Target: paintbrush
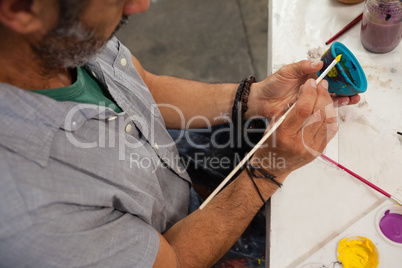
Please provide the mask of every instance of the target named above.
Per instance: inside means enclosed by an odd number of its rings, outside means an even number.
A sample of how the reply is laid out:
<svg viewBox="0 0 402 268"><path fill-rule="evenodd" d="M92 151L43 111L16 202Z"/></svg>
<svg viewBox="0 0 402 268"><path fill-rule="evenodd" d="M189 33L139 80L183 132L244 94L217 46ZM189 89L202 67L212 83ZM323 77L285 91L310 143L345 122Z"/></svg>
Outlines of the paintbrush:
<svg viewBox="0 0 402 268"><path fill-rule="evenodd" d="M372 188L386 196L395 202L399 205L402 206L402 202L395 197L385 191L367 180L357 174L340 164L328 157L323 154L321 154L321 158L322 157L335 165L340 168L344 170L348 173L361 181Z"/></svg>
<svg viewBox="0 0 402 268"><path fill-rule="evenodd" d="M244 158L232 171L221 183L208 197L201 205L199 208L201 210L210 202L215 195L219 193L219 192L232 178L248 161L256 151L259 147L260 148L263 144L282 123L295 105L294 103L285 113L269 130L256 145ZM340 53L333 61L325 70L316 80L316 84L320 83L322 80L340 60L342 55Z"/></svg>
<svg viewBox="0 0 402 268"><path fill-rule="evenodd" d="M362 13L347 25L335 35L331 38L325 43L327 45L332 42L341 35L347 31L356 24L362 19L363 13Z"/></svg>

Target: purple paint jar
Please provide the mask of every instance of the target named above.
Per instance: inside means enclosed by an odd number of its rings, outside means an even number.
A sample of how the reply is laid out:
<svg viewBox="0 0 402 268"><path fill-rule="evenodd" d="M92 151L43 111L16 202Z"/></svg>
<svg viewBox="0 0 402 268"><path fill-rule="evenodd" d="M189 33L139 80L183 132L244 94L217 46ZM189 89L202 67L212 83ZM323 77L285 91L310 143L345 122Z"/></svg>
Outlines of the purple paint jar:
<svg viewBox="0 0 402 268"><path fill-rule="evenodd" d="M375 53L385 53L390 51L397 47L402 38L402 0L366 0L361 27L361 33L360 35L363 46L368 50Z"/></svg>

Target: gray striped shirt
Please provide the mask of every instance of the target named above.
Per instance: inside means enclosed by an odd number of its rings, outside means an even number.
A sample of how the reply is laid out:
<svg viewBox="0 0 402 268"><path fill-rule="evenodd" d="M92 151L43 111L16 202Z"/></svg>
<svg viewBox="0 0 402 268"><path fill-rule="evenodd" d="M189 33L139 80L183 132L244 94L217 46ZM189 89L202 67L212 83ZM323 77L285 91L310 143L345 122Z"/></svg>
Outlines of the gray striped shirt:
<svg viewBox="0 0 402 268"><path fill-rule="evenodd" d="M114 37L99 56L85 67L92 72L97 79L106 86L116 102L124 111L117 115L112 109L95 105L56 101L47 97L0 83L0 267L152 267L159 247L158 231L162 233L188 214L190 180L181 163L174 143L167 132L161 115L149 91L131 62L131 53Z"/></svg>

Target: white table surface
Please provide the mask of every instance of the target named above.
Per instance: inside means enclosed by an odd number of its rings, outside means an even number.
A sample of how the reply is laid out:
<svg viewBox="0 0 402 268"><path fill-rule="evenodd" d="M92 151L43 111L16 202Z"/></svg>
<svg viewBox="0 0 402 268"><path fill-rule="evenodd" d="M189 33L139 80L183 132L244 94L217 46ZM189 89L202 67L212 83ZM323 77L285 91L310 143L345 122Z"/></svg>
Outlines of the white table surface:
<svg viewBox="0 0 402 268"><path fill-rule="evenodd" d="M271 199L271 208L267 223L269 232L267 248L267 266L274 268L296 267L340 234L344 232L371 211L381 205L387 198L367 186L350 175L320 159L316 160L291 174L285 182L284 187L277 191ZM358 59L366 74L368 82L368 91L361 95L362 99L359 105L341 108L338 112L339 131L336 137L330 143L324 153L343 165L369 180L398 198L402 200L402 136L397 135L396 131L402 131L402 44L388 54L373 54L364 49L360 41L360 23L336 40L347 46ZM363 11L363 3L354 5L342 4L334 0L269 0L270 12L268 70L276 71L283 65L305 59L315 58L329 47L324 43Z"/></svg>

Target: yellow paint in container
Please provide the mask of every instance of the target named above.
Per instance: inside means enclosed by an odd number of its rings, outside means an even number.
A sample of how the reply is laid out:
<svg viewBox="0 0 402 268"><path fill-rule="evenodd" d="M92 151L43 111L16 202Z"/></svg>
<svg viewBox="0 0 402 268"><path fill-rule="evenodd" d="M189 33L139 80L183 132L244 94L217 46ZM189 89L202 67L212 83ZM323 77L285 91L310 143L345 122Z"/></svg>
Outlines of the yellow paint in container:
<svg viewBox="0 0 402 268"><path fill-rule="evenodd" d="M344 268L375 268L379 265L377 249L374 244L367 237L360 237L342 239L338 244L338 259L341 261Z"/></svg>

